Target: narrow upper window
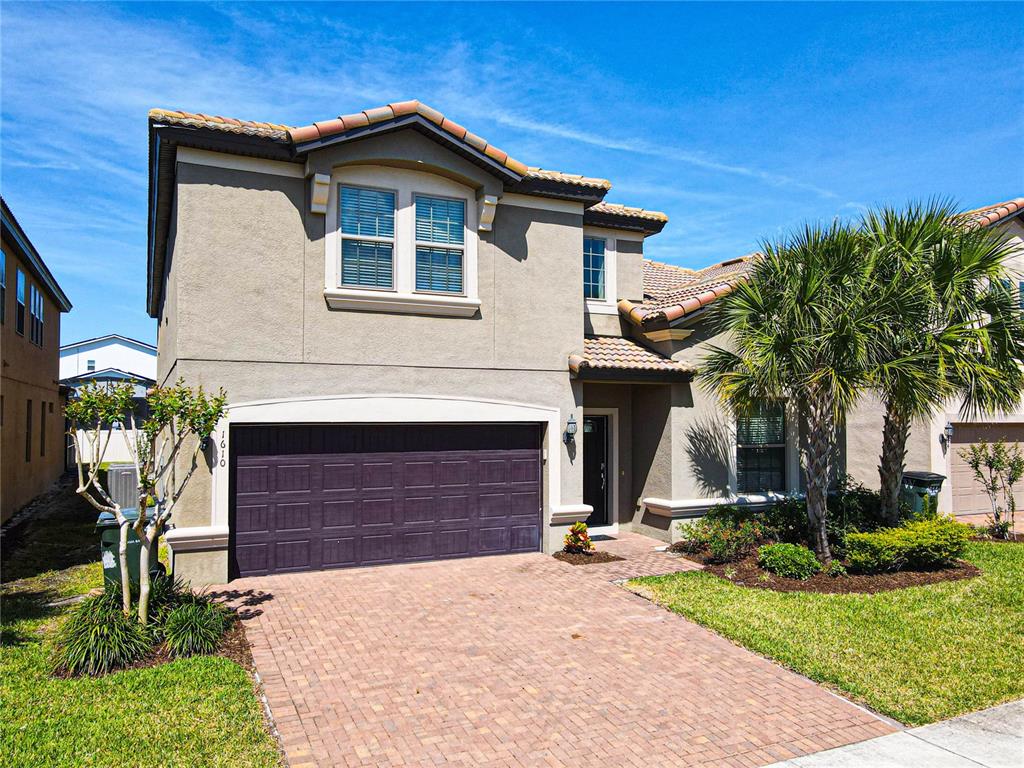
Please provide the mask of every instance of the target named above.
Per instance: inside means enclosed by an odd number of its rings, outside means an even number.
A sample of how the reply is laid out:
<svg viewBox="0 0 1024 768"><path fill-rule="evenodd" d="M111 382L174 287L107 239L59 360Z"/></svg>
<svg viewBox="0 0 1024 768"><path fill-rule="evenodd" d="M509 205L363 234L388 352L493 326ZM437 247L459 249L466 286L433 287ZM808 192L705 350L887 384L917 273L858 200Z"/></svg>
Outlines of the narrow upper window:
<svg viewBox="0 0 1024 768"><path fill-rule="evenodd" d="M86 363L87 368L87 372L94 372L96 369L96 363L94 359L88 359Z"/></svg>
<svg viewBox="0 0 1024 768"><path fill-rule="evenodd" d="M46 402L40 402L40 456L45 458L45 450L46 446L45 442L46 434Z"/></svg>
<svg viewBox="0 0 1024 768"><path fill-rule="evenodd" d="M781 492L786 491L785 462L785 423L784 404L778 401L763 404L751 413L737 419L737 490L742 493L754 493L770 491Z"/></svg>
<svg viewBox="0 0 1024 768"><path fill-rule="evenodd" d="M395 192L346 186L341 186L339 192L339 227L341 235L341 285L346 286L385 289L394 289L395 215L396 199Z"/></svg>
<svg viewBox="0 0 1024 768"><path fill-rule="evenodd" d="M415 196L415 286L417 291L425 291L462 294L464 290L463 272L465 241L465 202L460 200Z"/></svg>
<svg viewBox="0 0 1024 768"><path fill-rule="evenodd" d="M6 288L7 284L6 275L6 253L0 250L0 324L5 323L6 315Z"/></svg>
<svg viewBox="0 0 1024 768"><path fill-rule="evenodd" d="M26 283L24 273L19 269L16 273L16 299L17 303L16 310L16 332L21 335L24 335L25 325L25 303L26 299L25 295Z"/></svg>
<svg viewBox="0 0 1024 768"><path fill-rule="evenodd" d="M29 288L30 336L31 341L38 346L42 346L43 342L43 296L41 292L34 284L30 284Z"/></svg>
<svg viewBox="0 0 1024 768"><path fill-rule="evenodd" d="M31 462L32 454L33 404L32 400L26 400L26 418L25 441L25 462Z"/></svg>
<svg viewBox="0 0 1024 768"><path fill-rule="evenodd" d="M605 299L605 255L606 241L602 238L584 237L584 297L591 299Z"/></svg>

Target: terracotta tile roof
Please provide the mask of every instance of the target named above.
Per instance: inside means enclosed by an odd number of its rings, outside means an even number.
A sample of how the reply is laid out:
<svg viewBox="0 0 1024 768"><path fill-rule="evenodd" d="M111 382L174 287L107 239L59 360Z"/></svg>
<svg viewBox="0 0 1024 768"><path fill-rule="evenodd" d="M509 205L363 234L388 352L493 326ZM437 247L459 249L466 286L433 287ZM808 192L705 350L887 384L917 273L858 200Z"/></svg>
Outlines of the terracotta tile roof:
<svg viewBox="0 0 1024 768"><path fill-rule="evenodd" d="M986 227L991 226L1019 213L1024 210L1024 197L1018 197L1011 200L965 212L962 216L968 226Z"/></svg>
<svg viewBox="0 0 1024 768"><path fill-rule="evenodd" d="M695 270L656 261L644 259L643 264L643 290L645 295L656 295L676 287L683 283L688 281L696 274Z"/></svg>
<svg viewBox="0 0 1024 768"><path fill-rule="evenodd" d="M589 211L611 215L622 216L633 218L637 218L660 222L668 222L668 215L659 211L646 210L646 209L604 202L602 201L590 207Z"/></svg>
<svg viewBox="0 0 1024 768"><path fill-rule="evenodd" d="M607 190L611 189L612 185L610 181L605 179L588 177L535 167L529 167L527 175L532 178L572 184L578 186L590 187Z"/></svg>
<svg viewBox="0 0 1024 768"><path fill-rule="evenodd" d="M659 321L671 322L707 306L720 297L732 291L738 282L745 279L752 267L755 253L693 271L654 262L645 262L644 277L644 300L642 304L635 304L624 299L618 303L619 313L635 325L644 325ZM674 281L672 269L678 270Z"/></svg>
<svg viewBox="0 0 1024 768"><path fill-rule="evenodd" d="M190 127L205 128L238 134L264 137L279 141L286 142L290 141L288 134L290 127L285 125L270 123L249 121L174 110L152 109L149 112L149 120L155 122L162 122Z"/></svg>
<svg viewBox="0 0 1024 768"><path fill-rule="evenodd" d="M575 375L587 370L634 372L661 372L673 374L691 374L695 371L693 367L674 361L644 347L631 339L620 337L590 336L585 338L582 353L575 353L569 356L569 369Z"/></svg>
<svg viewBox="0 0 1024 768"><path fill-rule="evenodd" d="M611 188L611 181L528 166L508 156L505 152L446 117L438 111L416 100L410 100L390 104L299 127L273 123L250 121L175 110L155 109L149 110L150 121L202 128L265 138L294 145L342 134L348 131L401 117L417 114L434 124L455 138L521 176L571 185L607 190Z"/></svg>

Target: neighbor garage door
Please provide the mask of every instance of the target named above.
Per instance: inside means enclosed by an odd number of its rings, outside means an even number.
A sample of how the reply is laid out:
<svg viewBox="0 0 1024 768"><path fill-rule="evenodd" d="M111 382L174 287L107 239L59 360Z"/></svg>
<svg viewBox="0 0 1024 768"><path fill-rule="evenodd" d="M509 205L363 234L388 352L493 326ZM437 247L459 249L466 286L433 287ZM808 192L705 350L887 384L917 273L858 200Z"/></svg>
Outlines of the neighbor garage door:
<svg viewBox="0 0 1024 768"><path fill-rule="evenodd" d="M540 550L541 514L541 474L540 431L537 425L482 425L380 426L306 426L272 425L232 428L231 544L233 576L243 576L532 551Z"/></svg>
<svg viewBox="0 0 1024 768"><path fill-rule="evenodd" d="M1016 423L962 423L954 425L952 445L952 455L950 459L953 503L953 514L960 515L991 513L991 507L988 497L975 479L972 471L960 453L972 444L983 440L992 443L1000 440L1009 443L1018 443L1024 451L1024 424ZM1019 499L1024 493L1024 481L1013 487Z"/></svg>

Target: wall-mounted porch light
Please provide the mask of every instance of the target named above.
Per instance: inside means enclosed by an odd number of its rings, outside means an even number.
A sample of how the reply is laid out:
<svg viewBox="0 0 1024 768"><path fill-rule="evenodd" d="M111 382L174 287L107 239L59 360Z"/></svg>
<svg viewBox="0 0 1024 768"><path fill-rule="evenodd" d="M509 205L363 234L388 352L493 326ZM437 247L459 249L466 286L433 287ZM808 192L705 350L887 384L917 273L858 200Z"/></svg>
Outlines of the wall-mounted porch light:
<svg viewBox="0 0 1024 768"><path fill-rule="evenodd" d="M942 444L944 450L948 449L954 435L954 427L951 422L947 422L940 437Z"/></svg>
<svg viewBox="0 0 1024 768"><path fill-rule="evenodd" d="M568 444L573 442L578 426L573 414L570 414L568 419L563 437L564 444Z"/></svg>

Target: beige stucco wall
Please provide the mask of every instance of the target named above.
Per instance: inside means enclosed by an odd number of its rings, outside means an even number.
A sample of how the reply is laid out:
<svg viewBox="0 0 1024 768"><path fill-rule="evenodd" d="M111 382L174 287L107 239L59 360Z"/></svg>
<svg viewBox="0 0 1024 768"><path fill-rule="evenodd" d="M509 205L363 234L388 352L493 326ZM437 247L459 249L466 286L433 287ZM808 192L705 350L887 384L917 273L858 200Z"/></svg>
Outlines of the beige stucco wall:
<svg viewBox="0 0 1024 768"><path fill-rule="evenodd" d="M582 257L582 214L499 204L491 232L478 233L479 314L468 318L331 310L324 300L325 216L310 213L304 179L180 162L167 288L160 321L160 377L181 376L191 385L226 389L230 403L354 394L431 395L516 402L558 409L562 425L571 413L582 420L582 384L569 380L567 356L581 347L583 334ZM422 152L427 165L447 163L444 174L489 193L496 183L488 174L415 135L336 147L310 159L310 167L319 170L394 153L401 160ZM582 456L571 456L557 434L546 436L546 475L552 461L559 462L561 505L582 502ZM212 474L209 470L196 472L175 516L178 528L212 524ZM561 527L545 531L546 547L561 545ZM208 573L213 553L200 557Z"/></svg>

